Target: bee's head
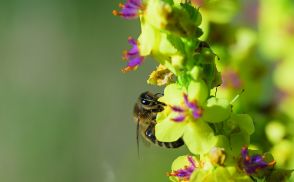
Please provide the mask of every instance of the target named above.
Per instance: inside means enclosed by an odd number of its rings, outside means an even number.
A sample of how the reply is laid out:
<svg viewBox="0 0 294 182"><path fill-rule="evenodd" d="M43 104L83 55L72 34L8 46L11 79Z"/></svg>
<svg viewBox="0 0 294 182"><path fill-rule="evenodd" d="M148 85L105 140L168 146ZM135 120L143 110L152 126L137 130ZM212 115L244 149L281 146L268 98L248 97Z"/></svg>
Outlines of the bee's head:
<svg viewBox="0 0 294 182"><path fill-rule="evenodd" d="M147 92L142 93L139 98L138 103L139 101L141 105L144 109L149 110L155 112L161 112L163 110L163 106L165 106L165 104L161 102L158 101L158 94L154 94L150 92L147 91Z"/></svg>

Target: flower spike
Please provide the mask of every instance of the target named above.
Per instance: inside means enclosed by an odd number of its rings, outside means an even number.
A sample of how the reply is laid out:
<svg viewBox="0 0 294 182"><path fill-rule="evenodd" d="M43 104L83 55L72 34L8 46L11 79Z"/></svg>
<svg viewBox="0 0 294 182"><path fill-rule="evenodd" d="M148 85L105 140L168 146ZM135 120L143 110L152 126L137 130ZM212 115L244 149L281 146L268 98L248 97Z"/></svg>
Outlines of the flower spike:
<svg viewBox="0 0 294 182"><path fill-rule="evenodd" d="M143 5L142 0L128 0L125 4L121 4L120 2L119 6L121 9L120 11L114 10L112 11L113 15L118 16L120 16L126 19L133 19L137 18L140 14L140 11L143 10Z"/></svg>
<svg viewBox="0 0 294 182"><path fill-rule="evenodd" d="M133 70L134 70L140 65L141 65L144 60L144 57L139 55L141 54L140 53L137 41L131 37L129 37L128 40L129 44L133 47L128 51L124 51L123 55L123 59L128 61L127 67L123 68L122 71L123 72L127 72Z"/></svg>

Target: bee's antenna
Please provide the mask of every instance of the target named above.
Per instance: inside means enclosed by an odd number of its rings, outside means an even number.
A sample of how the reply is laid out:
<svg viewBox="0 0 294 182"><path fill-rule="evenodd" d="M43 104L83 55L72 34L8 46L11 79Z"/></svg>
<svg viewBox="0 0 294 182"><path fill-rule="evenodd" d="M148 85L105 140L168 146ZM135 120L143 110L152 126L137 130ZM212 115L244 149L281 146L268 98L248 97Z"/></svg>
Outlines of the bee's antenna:
<svg viewBox="0 0 294 182"><path fill-rule="evenodd" d="M139 122L139 118L138 116L137 122L136 133L137 147L138 159L140 157L139 154L139 131L140 127Z"/></svg>

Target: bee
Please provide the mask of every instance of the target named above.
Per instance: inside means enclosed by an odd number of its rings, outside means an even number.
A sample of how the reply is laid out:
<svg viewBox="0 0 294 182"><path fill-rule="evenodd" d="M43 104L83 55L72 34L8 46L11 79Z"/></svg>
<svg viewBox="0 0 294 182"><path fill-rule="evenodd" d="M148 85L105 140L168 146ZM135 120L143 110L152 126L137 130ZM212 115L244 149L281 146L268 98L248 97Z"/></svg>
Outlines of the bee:
<svg viewBox="0 0 294 182"><path fill-rule="evenodd" d="M169 148L177 148L183 145L184 143L181 137L179 140L172 142L164 142L158 141L156 137L155 138L155 133L156 117L158 113L164 110L165 103L158 101L158 98L163 95L159 93L155 94L152 93L148 91L141 94L140 95L134 107L134 119L136 123L137 121L137 131L136 133L137 145L139 149L139 133L140 133L142 137L146 140L151 143L153 143L159 146Z"/></svg>

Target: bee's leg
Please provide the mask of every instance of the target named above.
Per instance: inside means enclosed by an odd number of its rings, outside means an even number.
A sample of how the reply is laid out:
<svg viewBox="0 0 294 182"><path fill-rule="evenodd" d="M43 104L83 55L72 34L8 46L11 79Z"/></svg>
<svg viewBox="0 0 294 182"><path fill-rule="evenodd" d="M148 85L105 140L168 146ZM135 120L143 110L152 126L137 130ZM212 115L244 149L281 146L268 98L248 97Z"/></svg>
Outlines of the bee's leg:
<svg viewBox="0 0 294 182"><path fill-rule="evenodd" d="M156 108L153 108L151 111L155 113L162 112L164 110L164 106L166 106L164 103L160 104L158 103L156 106ZM164 105L163 106L163 104L164 104Z"/></svg>
<svg viewBox="0 0 294 182"><path fill-rule="evenodd" d="M165 94L160 93L156 93L155 96L158 98L163 96Z"/></svg>

